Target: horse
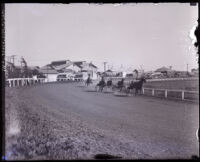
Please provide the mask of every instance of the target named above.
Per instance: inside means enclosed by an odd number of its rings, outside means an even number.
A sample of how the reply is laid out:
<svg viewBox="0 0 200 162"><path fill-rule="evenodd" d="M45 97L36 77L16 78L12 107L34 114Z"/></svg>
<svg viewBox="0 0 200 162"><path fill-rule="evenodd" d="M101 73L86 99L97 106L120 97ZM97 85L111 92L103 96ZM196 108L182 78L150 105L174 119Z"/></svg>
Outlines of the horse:
<svg viewBox="0 0 200 162"><path fill-rule="evenodd" d="M135 96L138 92L139 90L141 95L141 93L143 85L144 82L145 84L146 80L146 79L142 77L140 80L141 81L135 82L132 81L131 83L127 88L127 93L130 93L131 88L132 90L135 89Z"/></svg>
<svg viewBox="0 0 200 162"><path fill-rule="evenodd" d="M112 85L112 80L108 80L106 84L107 87L111 87Z"/></svg>
<svg viewBox="0 0 200 162"><path fill-rule="evenodd" d="M111 89L115 89L116 88L120 90L120 93L124 87L126 89L125 85L124 84L124 79L122 77L122 80L117 82L117 85L113 85L113 88Z"/></svg>
<svg viewBox="0 0 200 162"><path fill-rule="evenodd" d="M99 91L102 92L104 87L106 86L106 84L103 78L102 79L95 87L96 90L98 86L99 87Z"/></svg>
<svg viewBox="0 0 200 162"><path fill-rule="evenodd" d="M85 83L86 85L87 86L92 83L92 81L90 77L88 77Z"/></svg>

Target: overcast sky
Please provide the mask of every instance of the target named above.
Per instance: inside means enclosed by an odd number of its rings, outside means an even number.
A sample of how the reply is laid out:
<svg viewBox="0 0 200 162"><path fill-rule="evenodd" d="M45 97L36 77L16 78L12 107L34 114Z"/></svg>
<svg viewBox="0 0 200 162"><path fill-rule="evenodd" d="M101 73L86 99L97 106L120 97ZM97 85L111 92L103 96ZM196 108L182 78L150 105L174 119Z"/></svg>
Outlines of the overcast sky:
<svg viewBox="0 0 200 162"><path fill-rule="evenodd" d="M198 67L196 53L189 35L190 31L197 21L198 15L198 6L189 6L189 3L164 3L156 5L149 3L140 3L138 4L127 4L121 5L105 4L101 5L95 4L5 4L5 18L6 38L5 42L6 46L6 56L13 55L23 56L29 65L44 66L52 61L68 59L74 61L79 61L84 60L89 62L91 61L102 70L104 61L108 62L108 65L116 68L122 66L136 68L138 69L142 67L145 71L154 70L159 67L171 65L173 69L180 70L186 70L188 63L189 69Z"/></svg>

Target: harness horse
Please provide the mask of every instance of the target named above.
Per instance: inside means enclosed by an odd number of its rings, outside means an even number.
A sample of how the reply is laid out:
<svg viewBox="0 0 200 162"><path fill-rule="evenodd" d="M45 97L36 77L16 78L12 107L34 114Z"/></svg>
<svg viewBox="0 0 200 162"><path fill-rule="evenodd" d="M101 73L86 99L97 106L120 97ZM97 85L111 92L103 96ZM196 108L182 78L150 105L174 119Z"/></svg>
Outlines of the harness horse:
<svg viewBox="0 0 200 162"><path fill-rule="evenodd" d="M113 88L111 89L119 89L119 92L122 92L123 89L126 90L126 87L124 83L124 79L122 79L122 80L117 82L117 85L113 85Z"/></svg>
<svg viewBox="0 0 200 162"><path fill-rule="evenodd" d="M141 81L135 82L132 81L131 83L127 88L127 93L130 93L130 89L131 90L135 89L135 96L138 92L139 91L141 95L142 91L143 83L147 82L146 81L146 79L142 77L140 80Z"/></svg>
<svg viewBox="0 0 200 162"><path fill-rule="evenodd" d="M96 91L98 86L99 87L99 91L102 92L105 87L108 88L112 88L112 80L108 80L107 83L105 82L103 78L102 79L96 86Z"/></svg>
<svg viewBox="0 0 200 162"><path fill-rule="evenodd" d="M93 83L92 82L91 78L89 77L91 76L89 76L86 81L85 83L88 88L89 84Z"/></svg>
<svg viewBox="0 0 200 162"><path fill-rule="evenodd" d="M99 90L101 93L106 85L105 81L102 79L96 86L95 88L97 92L97 88L99 87Z"/></svg>

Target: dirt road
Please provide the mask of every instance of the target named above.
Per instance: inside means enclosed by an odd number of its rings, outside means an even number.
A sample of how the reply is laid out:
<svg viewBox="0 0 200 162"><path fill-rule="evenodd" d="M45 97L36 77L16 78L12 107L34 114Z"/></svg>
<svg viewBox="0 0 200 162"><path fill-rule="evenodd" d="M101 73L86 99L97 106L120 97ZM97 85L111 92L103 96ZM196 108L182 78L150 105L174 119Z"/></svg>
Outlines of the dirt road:
<svg viewBox="0 0 200 162"><path fill-rule="evenodd" d="M119 156L125 159L185 158L189 158L193 155L198 155L198 142L196 138L196 131L199 126L199 104L178 102L141 96L123 97L117 97L110 93L90 92L86 92L85 88L77 84L71 83L56 83L52 84L35 85L31 87L11 88L6 89L6 159L92 159L97 154L107 154Z"/></svg>

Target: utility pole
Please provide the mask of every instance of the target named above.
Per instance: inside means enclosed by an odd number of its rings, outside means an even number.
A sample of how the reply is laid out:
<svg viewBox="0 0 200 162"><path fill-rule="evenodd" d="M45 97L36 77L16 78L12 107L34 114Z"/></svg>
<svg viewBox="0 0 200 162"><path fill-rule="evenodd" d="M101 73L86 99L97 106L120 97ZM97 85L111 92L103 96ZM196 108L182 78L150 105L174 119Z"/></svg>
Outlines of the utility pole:
<svg viewBox="0 0 200 162"><path fill-rule="evenodd" d="M187 76L189 76L188 67L188 63L187 66Z"/></svg>
<svg viewBox="0 0 200 162"><path fill-rule="evenodd" d="M15 57L18 55L11 55L10 57L13 63L14 66L15 63Z"/></svg>
<svg viewBox="0 0 200 162"><path fill-rule="evenodd" d="M107 62L103 62L104 66L104 73L106 70L106 66Z"/></svg>

